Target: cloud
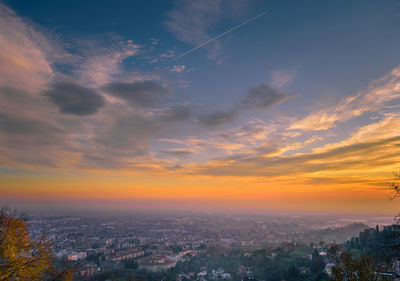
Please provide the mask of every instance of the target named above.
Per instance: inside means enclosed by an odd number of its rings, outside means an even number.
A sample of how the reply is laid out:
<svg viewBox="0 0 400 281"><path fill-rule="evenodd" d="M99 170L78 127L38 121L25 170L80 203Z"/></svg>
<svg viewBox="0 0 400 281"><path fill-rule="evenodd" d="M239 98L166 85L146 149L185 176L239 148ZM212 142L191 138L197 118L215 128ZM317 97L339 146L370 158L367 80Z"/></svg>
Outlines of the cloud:
<svg viewBox="0 0 400 281"><path fill-rule="evenodd" d="M142 170L146 165L149 170L149 165L154 164L157 160L150 158L149 143L150 139L159 133L161 128L158 123L146 118L131 112L130 113L113 111L114 116L107 116L104 121L99 123L93 128L91 133L85 140L85 146L81 145L82 150L80 160L75 166L81 169L130 170Z"/></svg>
<svg viewBox="0 0 400 281"><path fill-rule="evenodd" d="M43 122L36 120L16 118L0 112L0 132L13 135L32 135L39 136L47 133L48 132L59 133L63 131Z"/></svg>
<svg viewBox="0 0 400 281"><path fill-rule="evenodd" d="M184 65L177 65L173 66L170 70L172 72L180 73L184 71L186 68L186 66Z"/></svg>
<svg viewBox="0 0 400 281"><path fill-rule="evenodd" d="M215 33L211 33L211 29L222 20L226 18L233 18L237 19L239 16L248 11L250 6L248 1L244 0L200 0L196 1L180 0L175 0L175 8L167 13L167 18L165 25L170 32L179 40L193 46L196 46L209 40L217 34ZM222 49L222 45L220 41L214 41L205 47L207 51L206 57L219 63L221 62L220 55Z"/></svg>
<svg viewBox="0 0 400 281"><path fill-rule="evenodd" d="M396 113L391 113L389 114L384 114L383 118L378 121L361 127L354 131L350 136L350 137L340 142L332 143L327 144L321 147L318 147L313 150L315 152L323 152L341 147L348 146L364 142L374 142L378 140L384 139L388 139L398 137L400 134L397 128L400 128L400 114Z"/></svg>
<svg viewBox="0 0 400 281"><path fill-rule="evenodd" d="M199 123L205 126L210 127L218 126L234 120L238 115L239 114L239 110L235 108L230 109L218 111L213 113L205 114L199 116L197 120Z"/></svg>
<svg viewBox="0 0 400 281"><path fill-rule="evenodd" d="M220 150L231 155L234 152L249 150L261 145L266 142L267 138L271 138L276 134L280 127L280 126L273 121L267 123L258 119L253 119L246 124L225 130L214 131L206 137L202 135L202 138L194 137L183 137L179 139L158 139L162 142L166 142L188 146L189 148L193 148L197 150L208 151L213 150L212 157L216 157L215 151Z"/></svg>
<svg viewBox="0 0 400 281"><path fill-rule="evenodd" d="M281 88L291 83L295 78L297 74L297 71L293 70L275 70L277 71L273 71L270 76L270 84L275 87L280 88Z"/></svg>
<svg viewBox="0 0 400 281"><path fill-rule="evenodd" d="M223 32L200 44L186 51L175 57L175 60L183 57L199 49L211 44L215 42L221 38L231 33L235 30L249 23L266 14L266 10L260 14L241 23ZM220 59L219 64L221 61Z"/></svg>
<svg viewBox="0 0 400 281"><path fill-rule="evenodd" d="M268 123L268 124L261 120L253 119L245 125L239 126L225 130L219 131L221 130L214 131L206 137L202 135L202 138L190 137L183 137L179 139L160 139L159 141L185 145L189 148L192 148L198 151L203 151L202 155L206 155L211 152L212 157L216 157L222 155L236 153L240 151L247 151L256 148L266 142L267 138L272 138L278 128L273 122Z"/></svg>
<svg viewBox="0 0 400 281"><path fill-rule="evenodd" d="M110 82L114 79L125 79L122 66L123 61L139 53L141 46L130 40L123 40L115 35L104 34L85 38L74 36L57 35L34 23L24 18L20 17L12 10L0 2L0 85L20 89L31 93L35 93L48 83L56 79L72 78L84 86L97 87ZM136 77L128 77L131 82Z"/></svg>
<svg viewBox="0 0 400 281"><path fill-rule="evenodd" d="M158 45L160 40L155 38L150 38L151 43L153 46Z"/></svg>
<svg viewBox="0 0 400 281"><path fill-rule="evenodd" d="M166 167L179 167L179 173L189 172L193 175L267 177L297 176L322 179L339 175L345 176L392 167L400 161L399 116L387 110L367 125L357 129L348 138L328 144L330 134L302 132L328 129L368 112L381 111L390 103L395 113L394 100L400 97L400 66L395 69L360 92L343 99L333 107L322 108L292 123L292 119L284 117L266 122L253 118L248 124L221 129L217 128L206 132L188 122L196 110L192 104L164 103L169 98L174 97L173 91L157 81L161 79L126 71L127 59L141 54L142 46L115 36L108 36L104 39L92 38L83 40L73 38L70 49L58 44L41 28L18 16L0 3L0 167L26 167L38 169L42 166L67 170L90 169L145 171L158 171ZM271 73L269 83L250 88L230 107L212 112L204 111L194 119L206 127L214 127L236 120L244 111L266 110L293 97L281 89L292 82L296 75L296 71L278 70ZM177 1L177 7L168 16L166 26L181 41L195 45L212 37L214 27L231 9L224 10L228 2L224 0L211 1ZM209 57L218 56L222 43L218 42L207 49ZM160 54L157 60L167 60L176 55L176 48ZM188 70L184 65L170 65L169 70L177 73ZM195 163L181 164L181 160L195 159ZM163 142L175 143L173 150ZM155 151L152 143L156 141L160 142ZM84 118L70 118L75 115L88 117ZM77 81L75 83L53 81Z"/></svg>
<svg viewBox="0 0 400 281"><path fill-rule="evenodd" d="M24 20L19 17L10 9L0 2L0 85L10 87L15 87L26 91L33 92L45 84L54 76L54 72L51 66L52 62L49 57L51 55L48 51L52 42L40 32L36 30L33 24Z"/></svg>
<svg viewBox="0 0 400 281"><path fill-rule="evenodd" d="M175 51L173 50L168 50L165 52L160 54L159 57L159 58L163 59L168 58L173 58L175 55Z"/></svg>
<svg viewBox="0 0 400 281"><path fill-rule="evenodd" d="M213 127L221 125L234 120L244 111L253 109L264 110L274 105L281 103L286 100L295 97L296 95L283 92L269 85L263 84L249 89L246 95L235 104L232 108L201 115L198 118L198 122L204 126Z"/></svg>
<svg viewBox="0 0 400 281"><path fill-rule="evenodd" d="M241 144L224 141L225 140L211 138L206 140L197 138L181 138L179 139L159 139L160 142L165 142L184 145L197 150L214 150L212 151L218 150L222 150L226 152L230 153L235 150L239 150L245 146Z"/></svg>
<svg viewBox="0 0 400 281"><path fill-rule="evenodd" d="M105 155L99 155L99 156L87 153L83 153L81 157L81 162L79 166L80 168L87 169L105 169L109 170L120 169L125 169L129 168L130 164L128 160L124 159L109 157Z"/></svg>
<svg viewBox="0 0 400 281"><path fill-rule="evenodd" d="M81 159L77 166L83 169L104 169L111 170L115 169L130 170L139 170L144 169L144 164L149 170L149 165L153 164L157 161L151 157L149 149L149 142L151 138L155 136L160 132L161 128L158 123L134 113L118 112L114 112L113 119L108 118L103 122L99 123L94 129L89 137L85 142L89 145L83 149Z"/></svg>
<svg viewBox="0 0 400 281"><path fill-rule="evenodd" d="M269 137L275 134L279 127L276 123L272 121L268 123L258 119L254 119L247 123L247 124L236 127L230 129L217 132L214 137L219 139L220 138L226 141L233 143L238 143L242 144L246 147L254 146L264 141Z"/></svg>
<svg viewBox="0 0 400 281"><path fill-rule="evenodd" d="M161 155L162 154L173 157L182 158L187 157L198 152L194 151L196 150L190 149L169 149L171 150L167 150L161 151Z"/></svg>
<svg viewBox="0 0 400 281"><path fill-rule="evenodd" d="M12 166L27 165L31 165L51 167L55 167L60 164L60 159L58 155L60 151L71 151L73 150L66 140L67 132L65 129L45 121L32 118L23 118L15 117L5 113L0 113L0 147L2 151L0 154L0 164L5 163Z"/></svg>
<svg viewBox="0 0 400 281"><path fill-rule="evenodd" d="M138 54L141 47L140 45L134 43L132 40L124 41L117 37L116 38L107 36L108 41L99 38L87 39L77 39L76 43L78 46L78 50L81 54L81 59L76 63L80 66L75 71L75 76L85 85L93 87L97 87L111 82L115 79L122 79L123 73L122 64L124 60Z"/></svg>
<svg viewBox="0 0 400 281"><path fill-rule="evenodd" d="M263 138L257 147L246 146L246 149L242 149L229 156L219 157L204 164L197 165L188 173L193 174L199 173L214 176L274 177L302 177L308 180L315 178L336 182L336 178L346 178L349 183L355 178L369 181L363 176L374 178L374 175L386 170L392 171L400 160L400 134L398 130L400 123L400 115L396 113L385 114L382 119L354 130L350 136L344 140L314 147L311 151L302 152L302 148L306 145L313 144L316 140L320 140L323 136L313 136L307 140L299 143L288 141L283 136L274 141ZM235 135L231 133L225 134L230 141L235 140ZM249 139L249 143L256 142Z"/></svg>
<svg viewBox="0 0 400 281"><path fill-rule="evenodd" d="M168 30L178 39L183 42L193 45L199 44L210 39L209 30L219 20L221 13L221 8L222 0L208 0L190 1L180 0L175 2L176 4L176 8L167 13L167 18L168 18L165 24ZM221 48L220 42L214 42L208 49L208 57L214 59L216 58Z"/></svg>
<svg viewBox="0 0 400 281"><path fill-rule="evenodd" d="M150 81L139 81L132 83L126 83L116 82L108 84L102 87L102 90L111 95L123 100L127 102L133 106L137 106L149 108L154 107L160 105L163 100L167 97L172 95L172 91L165 87L157 83Z"/></svg>
<svg viewBox="0 0 400 281"><path fill-rule="evenodd" d="M196 2L180 0L175 2L176 4L176 8L167 14L168 19L165 25L181 40L190 43L197 43L208 39L208 35L206 32L207 28L211 27L216 21L221 11L221 0L201 0Z"/></svg>
<svg viewBox="0 0 400 281"><path fill-rule="evenodd" d="M258 86L250 89L247 94L241 102L239 106L246 107L264 109L269 107L280 103L290 98L295 97L295 95L285 93L269 85L263 84Z"/></svg>
<svg viewBox="0 0 400 281"><path fill-rule="evenodd" d="M313 130L327 130L337 125L337 124L345 122L351 119L362 115L368 112L376 111L383 107L386 103L395 99L400 98L400 66L396 66L392 71L381 78L373 82L365 89L354 95L342 98L338 104L332 107L324 108L310 114L304 118L294 122L290 127L290 129L297 129L306 131Z"/></svg>
<svg viewBox="0 0 400 281"><path fill-rule="evenodd" d="M33 93L15 88L5 87L0 86L0 112L10 115L14 117L24 118L28 117L34 119L47 119L43 116L49 111L49 108L53 108L53 106L50 102L48 103L34 93Z"/></svg>
<svg viewBox="0 0 400 281"><path fill-rule="evenodd" d="M131 153L135 154L139 153L140 154L145 153L147 146L147 141L153 134L159 130L158 125L150 120L136 114L131 114L127 115L123 115L119 117L104 131L100 130L93 139L94 143L104 146L104 149L118 150L120 153L129 155Z"/></svg>
<svg viewBox="0 0 400 281"><path fill-rule="evenodd" d="M49 85L49 89L43 92L43 95L49 98L51 102L55 104L59 109L61 113L76 115L81 116L85 116L95 114L99 109L105 105L104 98L94 90L89 88L83 87L79 85L73 83L67 82L57 82Z"/></svg>
<svg viewBox="0 0 400 281"><path fill-rule="evenodd" d="M191 110L172 105L162 111L164 120L158 119L157 110L149 107L155 106L166 107L162 102L164 98L172 95L172 91L161 85L146 79L157 79L141 73L124 71L124 63L126 59L139 54L141 47L130 40L124 40L116 35L93 36L83 39L79 36L62 34L54 34L20 16L0 2L0 166L38 168L42 166L67 169L103 167L109 169L120 167L135 169L142 169L145 164L157 162L149 156L149 140L160 131L160 125L165 126L167 122L175 122L190 117ZM144 107L139 116L131 105ZM111 91L110 96L105 96L102 86ZM112 103L118 98L126 103ZM85 118L71 118L71 116L88 116ZM113 83L113 81L126 82L130 83ZM106 105L106 97L110 102Z"/></svg>
<svg viewBox="0 0 400 281"><path fill-rule="evenodd" d="M304 175L316 173L321 177L323 172L328 173L346 174L352 171L356 174L361 170L365 171L369 169L374 169L378 167L391 166L400 158L400 152L393 153L399 150L400 140L400 136L395 137L367 142L357 143L332 149L318 153L310 153L287 156L281 155L279 146L274 147L269 147L268 154L265 156L265 150L254 150L255 154L241 153L228 157L220 158L203 165L198 166L192 173L197 173L215 176L234 176L267 177ZM374 150L374 154L368 153Z"/></svg>
<svg viewBox="0 0 400 281"><path fill-rule="evenodd" d="M191 109L189 107L185 106L172 106L174 107L169 107L163 110L163 111L159 116L159 120L165 122L176 122L185 121L190 119L193 113Z"/></svg>

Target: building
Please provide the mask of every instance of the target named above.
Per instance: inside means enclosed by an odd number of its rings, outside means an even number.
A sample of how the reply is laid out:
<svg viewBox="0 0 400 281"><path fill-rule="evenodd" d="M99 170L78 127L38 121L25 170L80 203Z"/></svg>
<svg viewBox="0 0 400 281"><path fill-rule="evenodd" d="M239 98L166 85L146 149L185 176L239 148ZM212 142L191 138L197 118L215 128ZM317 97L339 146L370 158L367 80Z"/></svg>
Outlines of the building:
<svg viewBox="0 0 400 281"><path fill-rule="evenodd" d="M138 269L140 270L144 270L152 272L160 272L165 271L176 266L177 261L169 259L167 259L165 255L159 254L154 254L140 259L139 261L138 259Z"/></svg>

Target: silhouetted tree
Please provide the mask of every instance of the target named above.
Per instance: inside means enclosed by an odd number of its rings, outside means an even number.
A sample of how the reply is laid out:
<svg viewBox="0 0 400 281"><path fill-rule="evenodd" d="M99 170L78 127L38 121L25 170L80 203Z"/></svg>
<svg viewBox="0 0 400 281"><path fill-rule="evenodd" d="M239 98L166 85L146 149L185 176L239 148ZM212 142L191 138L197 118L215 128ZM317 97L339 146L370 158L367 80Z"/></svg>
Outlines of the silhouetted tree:
<svg viewBox="0 0 400 281"><path fill-rule="evenodd" d="M394 199L400 196L400 169L399 167L398 171L393 172L393 182L392 182L389 184L391 188L394 192L394 196L390 198L393 199Z"/></svg>

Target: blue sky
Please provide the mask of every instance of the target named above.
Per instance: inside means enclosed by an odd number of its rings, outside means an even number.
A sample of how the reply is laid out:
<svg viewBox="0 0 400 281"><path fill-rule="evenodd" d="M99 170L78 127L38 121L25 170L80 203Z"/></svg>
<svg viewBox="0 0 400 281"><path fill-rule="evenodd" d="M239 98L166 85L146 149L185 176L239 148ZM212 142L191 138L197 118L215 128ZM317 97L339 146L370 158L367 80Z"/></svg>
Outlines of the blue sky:
<svg viewBox="0 0 400 281"><path fill-rule="evenodd" d="M205 47L178 61L149 66L148 61L132 60L142 69L153 72L156 67L164 68L176 64L183 64L197 71L188 74L196 93L208 91L213 98L216 92L220 95L224 96L236 89L243 90L256 83L266 82L270 73L278 69L293 69L299 72L293 88L303 91L314 97L324 87L330 87L345 95L364 86L371 80L383 74L389 69L395 67L400 55L397 50L399 45L399 5L397 1L258 1L232 1L236 4L223 3L215 6L220 11L203 13L206 18L210 13L213 23L205 30L208 36L216 35L254 15L267 10L268 15L238 30L216 43L223 45L223 50L216 59L224 62L219 64L203 60L208 50L213 46ZM92 36L105 37L108 32L119 37L123 40L132 40L138 44L148 45L153 38L159 40L159 46L152 51L144 50L150 57L171 49L180 54L193 46L177 39L174 33L169 31L165 24L168 20L168 13L183 6L171 1L38 1L5 1L20 15L26 17L68 42L71 38ZM212 84L213 88L204 88L204 80L211 77L216 77ZM229 87L225 87L230 84L240 76L240 81ZM237 11L233 11L228 5L238 5ZM199 24L198 29L205 28ZM200 12L193 9L192 13Z"/></svg>
<svg viewBox="0 0 400 281"><path fill-rule="evenodd" d="M217 178L236 177L241 179L281 182L283 176L296 177L302 187L314 182L328 182L332 184L364 183L375 188L388 181L397 162L398 137L400 80L400 3L396 1L254 1L245 0L157 1L14 1L0 1L0 103L0 148L3 152L0 161L1 175L57 175L61 173L110 173L128 172L151 181L156 187L159 175L177 179L192 176ZM185 52L264 12L266 13L205 46L180 57ZM373 151L373 158L363 159L366 151ZM14 196L17 189L5 190L4 194ZM179 186L197 184L177 180Z"/></svg>

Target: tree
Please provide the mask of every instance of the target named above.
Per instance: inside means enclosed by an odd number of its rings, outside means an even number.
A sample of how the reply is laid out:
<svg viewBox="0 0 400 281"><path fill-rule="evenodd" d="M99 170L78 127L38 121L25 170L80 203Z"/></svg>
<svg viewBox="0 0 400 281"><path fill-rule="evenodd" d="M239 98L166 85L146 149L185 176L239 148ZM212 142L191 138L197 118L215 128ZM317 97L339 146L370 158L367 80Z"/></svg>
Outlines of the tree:
<svg viewBox="0 0 400 281"><path fill-rule="evenodd" d="M369 255L363 254L359 257L355 257L350 251L344 250L340 250L336 244L333 244L328 251L331 256L335 258L335 265L332 269L332 281L344 281L342 280L351 281L388 281L389 279L385 276L380 273L384 270L384 265L379 264L377 258L373 256Z"/></svg>
<svg viewBox="0 0 400 281"><path fill-rule="evenodd" d="M51 245L44 235L37 239L31 239L29 235L28 228L26 224L26 217L16 212L12 212L3 208L0 212L0 280L29 280L33 281L40 280L72 280L73 270L57 270L53 264L54 257L51 252Z"/></svg>
<svg viewBox="0 0 400 281"><path fill-rule="evenodd" d="M381 275L381 271L379 266L374 258L370 256L364 254L359 258L354 258L352 254L347 251L343 251L339 256L337 260L337 266L333 267L332 270L333 276L332 281L340 281L344 280L353 281L374 281L381 280L379 281L389 280L385 276Z"/></svg>
<svg viewBox="0 0 400 281"><path fill-rule="evenodd" d="M290 265L286 274L286 280L289 281L299 281L300 277L300 272L296 266L295 265Z"/></svg>
<svg viewBox="0 0 400 281"><path fill-rule="evenodd" d="M324 267L325 264L322 257L321 257L316 249L315 249L312 254L311 266L311 270L313 273L317 273L321 271Z"/></svg>
<svg viewBox="0 0 400 281"><path fill-rule="evenodd" d="M351 244L354 246L360 246L363 253L356 258L350 250L340 250L336 244L333 244L328 251L329 255L335 259L336 266L332 267L332 281L383 281L390 279L381 273L389 266L391 260L396 257L400 245L399 238L399 232L400 221L399 216L396 218L397 224L386 227L381 233L378 226L374 229L373 228L362 231L359 236L359 242L356 244L354 239ZM400 196L400 170L393 173L394 181L389 184L395 195L391 197L392 200Z"/></svg>
<svg viewBox="0 0 400 281"><path fill-rule="evenodd" d="M400 196L400 169L397 171L393 172L394 180L389 184L391 188L394 192L395 193L393 197L390 199L394 199Z"/></svg>

